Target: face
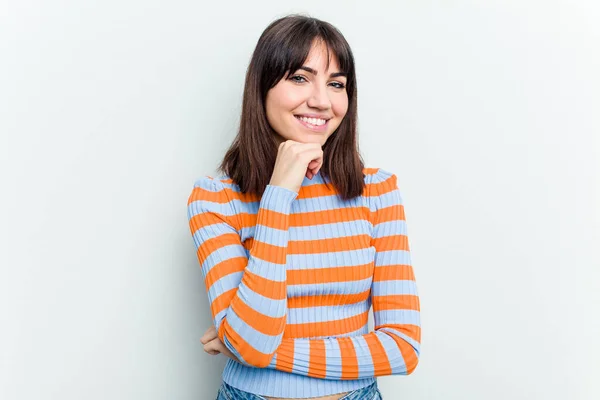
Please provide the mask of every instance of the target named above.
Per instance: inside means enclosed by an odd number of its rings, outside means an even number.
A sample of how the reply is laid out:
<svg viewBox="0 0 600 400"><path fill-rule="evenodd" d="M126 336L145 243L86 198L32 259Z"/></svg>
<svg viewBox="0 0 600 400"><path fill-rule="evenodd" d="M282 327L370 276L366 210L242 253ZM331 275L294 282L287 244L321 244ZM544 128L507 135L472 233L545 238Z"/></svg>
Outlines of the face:
<svg viewBox="0 0 600 400"><path fill-rule="evenodd" d="M327 55L325 44L315 43L312 48L302 68L292 72L289 78L283 77L273 88L268 91L266 98L266 111L268 122L277 134L276 138L278 143L287 140L292 140L304 143L318 143L322 146L340 124L348 109L348 97L346 89L346 75L336 75L341 72L336 57L332 55L329 67L326 71Z"/></svg>

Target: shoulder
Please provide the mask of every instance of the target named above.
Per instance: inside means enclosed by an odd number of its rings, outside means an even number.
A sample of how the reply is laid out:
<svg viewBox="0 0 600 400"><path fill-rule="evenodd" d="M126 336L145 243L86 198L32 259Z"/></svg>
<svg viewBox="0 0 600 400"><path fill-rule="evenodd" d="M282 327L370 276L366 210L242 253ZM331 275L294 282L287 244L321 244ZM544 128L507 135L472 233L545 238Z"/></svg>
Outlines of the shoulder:
<svg viewBox="0 0 600 400"><path fill-rule="evenodd" d="M377 193L381 192L381 189L390 188L397 188L397 178L396 174L386 169L378 167L368 167L363 169L363 172L365 176L365 183L367 187L367 193Z"/></svg>
<svg viewBox="0 0 600 400"><path fill-rule="evenodd" d="M214 177L210 175L205 175L195 180L192 189L191 193L188 199L188 205L196 201L208 202L221 204L228 203L231 190L230 178L224 176Z"/></svg>
<svg viewBox="0 0 600 400"><path fill-rule="evenodd" d="M214 177L209 175L206 175L195 180L192 190L187 202L188 216L190 220L196 215L208 213L214 216L218 216L232 225L236 227L236 208L233 203L232 198L232 188L231 179L225 176Z"/></svg>

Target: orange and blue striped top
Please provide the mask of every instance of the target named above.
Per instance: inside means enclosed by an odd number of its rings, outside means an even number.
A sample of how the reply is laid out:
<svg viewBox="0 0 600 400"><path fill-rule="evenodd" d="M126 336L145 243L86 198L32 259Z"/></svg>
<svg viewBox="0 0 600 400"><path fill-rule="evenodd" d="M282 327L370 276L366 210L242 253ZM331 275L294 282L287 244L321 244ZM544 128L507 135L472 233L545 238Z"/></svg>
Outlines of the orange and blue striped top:
<svg viewBox="0 0 600 400"><path fill-rule="evenodd" d="M243 194L227 175L215 178L208 175L196 181L188 201L188 220L210 305L214 325L222 342L239 360L228 359L222 377L225 382L242 390L265 396L297 398L315 397L354 390L370 385L378 376L410 374L418 364L421 343L420 304L410 255L404 207L395 174L380 168L364 168L365 188L362 195L350 200L342 200L319 172L312 180L305 177L298 193L279 186L268 185L262 196ZM374 331L368 332L368 312L373 307Z"/></svg>

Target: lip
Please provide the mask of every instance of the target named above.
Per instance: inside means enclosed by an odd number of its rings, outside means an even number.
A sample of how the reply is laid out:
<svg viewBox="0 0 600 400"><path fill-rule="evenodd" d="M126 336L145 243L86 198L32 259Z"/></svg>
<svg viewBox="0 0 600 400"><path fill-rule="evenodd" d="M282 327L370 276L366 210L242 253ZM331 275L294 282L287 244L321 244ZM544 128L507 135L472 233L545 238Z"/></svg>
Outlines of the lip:
<svg viewBox="0 0 600 400"><path fill-rule="evenodd" d="M317 132L322 132L326 131L327 127L328 127L329 119L317 116L312 117L314 118L318 118L325 119L326 121L323 125L317 126L313 125L301 120L298 116L304 116L308 118L309 114L298 114L300 115L295 115L294 118L302 125L306 128L312 131Z"/></svg>
<svg viewBox="0 0 600 400"><path fill-rule="evenodd" d="M304 113L300 114L295 114L295 116L301 116L311 118L317 118L327 120L331 119L332 118L324 115L323 115L311 113Z"/></svg>

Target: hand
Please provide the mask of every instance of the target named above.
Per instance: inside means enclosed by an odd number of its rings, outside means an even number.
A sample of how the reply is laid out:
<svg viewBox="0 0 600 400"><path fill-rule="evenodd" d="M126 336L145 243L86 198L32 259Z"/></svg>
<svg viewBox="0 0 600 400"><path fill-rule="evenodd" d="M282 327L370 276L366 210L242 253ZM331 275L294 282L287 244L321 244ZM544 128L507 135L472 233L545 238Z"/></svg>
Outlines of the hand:
<svg viewBox="0 0 600 400"><path fill-rule="evenodd" d="M314 143L303 143L289 140L280 143L273 172L270 181L270 185L283 187L298 193L305 176L311 179L318 173L323 164L323 151L321 145Z"/></svg>
<svg viewBox="0 0 600 400"><path fill-rule="evenodd" d="M214 326L215 325L211 325L200 340L204 345L204 351L212 355L216 355L222 353L227 356L231 358L235 361L240 362L237 358L221 341Z"/></svg>

